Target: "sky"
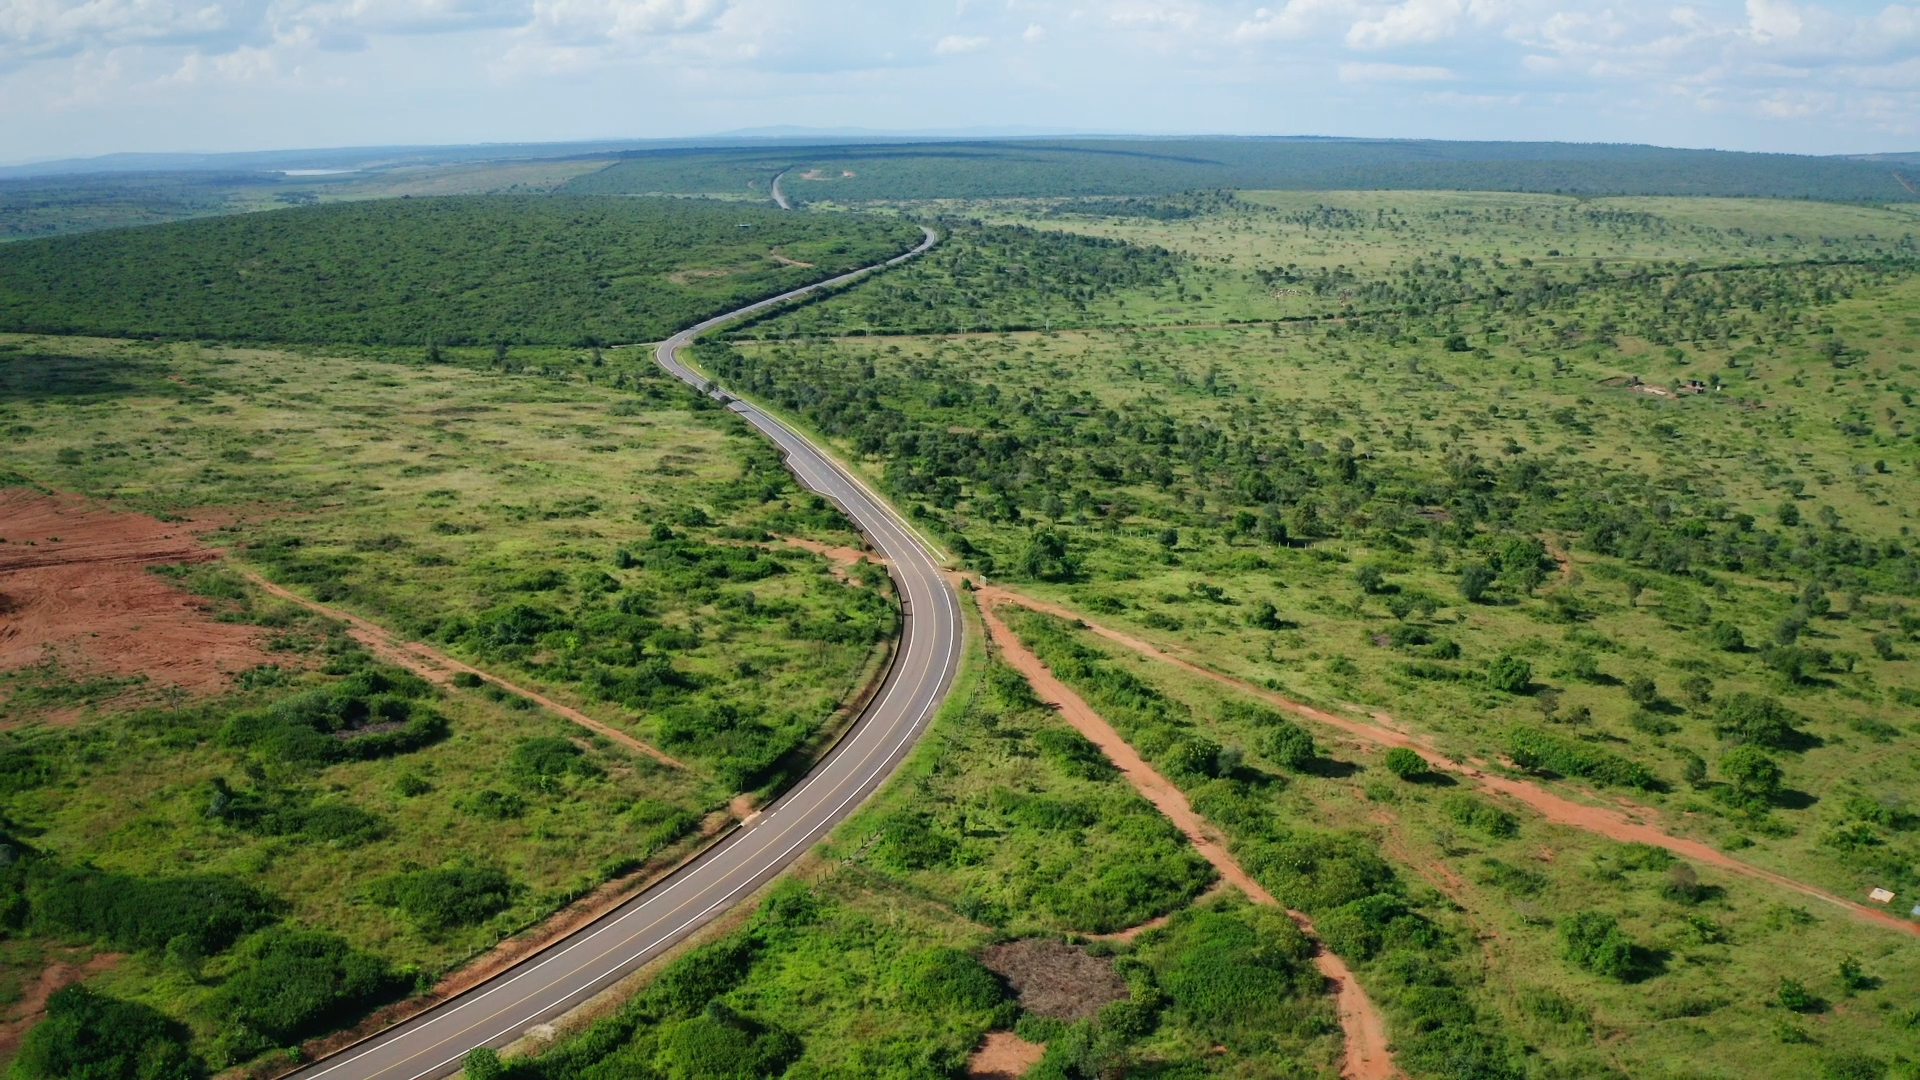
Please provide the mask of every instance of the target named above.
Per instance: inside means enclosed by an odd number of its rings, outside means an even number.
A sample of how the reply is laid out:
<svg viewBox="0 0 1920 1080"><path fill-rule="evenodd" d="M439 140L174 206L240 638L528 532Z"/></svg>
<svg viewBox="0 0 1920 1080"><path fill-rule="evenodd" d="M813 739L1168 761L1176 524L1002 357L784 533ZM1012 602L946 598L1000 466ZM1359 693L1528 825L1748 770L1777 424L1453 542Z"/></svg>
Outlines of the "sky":
<svg viewBox="0 0 1920 1080"><path fill-rule="evenodd" d="M688 136L783 125L901 131L990 128L1099 133L1301 135L1617 142L1807 153L1920 151L1920 4L1722 0L1682 4L1644 0L787 0L0 0L0 163L129 151L202 151Z"/></svg>

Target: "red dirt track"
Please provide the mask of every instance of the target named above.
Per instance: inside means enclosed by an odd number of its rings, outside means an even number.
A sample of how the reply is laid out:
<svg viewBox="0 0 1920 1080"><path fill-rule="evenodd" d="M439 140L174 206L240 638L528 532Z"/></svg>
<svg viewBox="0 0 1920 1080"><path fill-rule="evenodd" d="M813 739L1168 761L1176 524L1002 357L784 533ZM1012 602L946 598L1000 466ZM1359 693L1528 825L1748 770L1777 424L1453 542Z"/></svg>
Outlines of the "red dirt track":
<svg viewBox="0 0 1920 1080"><path fill-rule="evenodd" d="M1063 718L1101 749L1132 785L1186 834L1196 850L1214 866L1224 881L1239 889L1254 903L1278 906L1277 900L1240 867L1204 820L1193 810L1185 794L1143 760L1127 741L1079 696L1057 679L1000 619L991 604L994 599L1013 599L1010 593L981 591L979 609L990 638L1000 649L1005 662L1026 676L1041 699L1056 704ZM1345 1036L1345 1058L1341 1075L1348 1080L1389 1080L1400 1075L1390 1056L1384 1019L1341 958L1321 946L1313 959L1319 972L1333 985L1340 1024ZM1310 937L1315 932L1306 914L1288 908L1287 913Z"/></svg>
<svg viewBox="0 0 1920 1080"><path fill-rule="evenodd" d="M195 537L207 524L163 522L142 514L115 509L72 495L49 495L18 487L0 490L0 610L0 670L18 669L40 662L52 651L64 667L86 674L146 675L153 686L175 685L194 693L222 690L229 674L273 660L257 643L259 628L213 621L202 609L205 602L148 570L157 564L206 561L220 555Z"/></svg>
<svg viewBox="0 0 1920 1080"><path fill-rule="evenodd" d="M1567 798L1537 783L1490 773L1474 766L1451 761L1402 730L1388 726L1393 719L1382 712L1372 714L1377 723L1359 721L1298 702L1283 695L1170 654L1149 642L1093 623L1070 610L994 586L978 586L977 593L983 612L995 604L1008 603L1082 623L1093 633L1145 655L1257 697L1303 717L1335 728L1380 747L1404 746L1420 754L1433 768L1472 779L1484 790L1511 797L1553 822L1621 841L1652 844L1707 865L1769 883L1833 905L1865 921L1910 934L1920 934L1920 925L1869 905L1855 902L1729 855L1702 841L1672 835L1647 821L1657 816L1657 810L1616 800L1629 809L1596 806Z"/></svg>

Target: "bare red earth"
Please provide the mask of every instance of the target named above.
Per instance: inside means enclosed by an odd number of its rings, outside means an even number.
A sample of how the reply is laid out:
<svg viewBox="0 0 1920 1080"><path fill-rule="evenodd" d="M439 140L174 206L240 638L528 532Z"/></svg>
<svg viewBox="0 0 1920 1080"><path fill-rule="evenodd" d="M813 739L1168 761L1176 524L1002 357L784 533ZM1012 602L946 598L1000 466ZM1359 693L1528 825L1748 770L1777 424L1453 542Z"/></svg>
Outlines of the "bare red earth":
<svg viewBox="0 0 1920 1080"><path fill-rule="evenodd" d="M109 508L77 496L44 494L25 488L0 489L0 618L0 671L38 664L52 651L62 663L85 674L146 675L154 686L177 686L194 693L223 690L228 675L275 659L258 646L259 628L214 621L203 609L205 602L150 571L157 564L206 561L220 555L195 536L206 524L161 521L145 515Z"/></svg>

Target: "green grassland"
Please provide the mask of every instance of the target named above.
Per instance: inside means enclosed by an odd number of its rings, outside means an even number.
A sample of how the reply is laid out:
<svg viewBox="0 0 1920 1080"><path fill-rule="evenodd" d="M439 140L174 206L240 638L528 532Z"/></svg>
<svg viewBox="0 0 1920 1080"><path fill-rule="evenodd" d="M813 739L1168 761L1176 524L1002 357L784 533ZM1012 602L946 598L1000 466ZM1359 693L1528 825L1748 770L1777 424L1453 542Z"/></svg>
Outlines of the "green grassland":
<svg viewBox="0 0 1920 1080"><path fill-rule="evenodd" d="M637 1078L726 1074L717 1056L706 1074L686 1062L694 1039L731 1046L735 1062L780 1046L778 1062L748 1072L799 1077L923 1077L955 1075L986 1030L1013 1028L1050 1048L1034 1076L1065 1078L1128 1072L1164 1076L1333 1076L1338 1034L1302 937L1282 915L1228 897L1184 907L1209 872L1166 821L1130 791L1100 754L1035 700L1023 678L979 655L977 622L967 675L901 772L790 880L774 887L745 925L674 960L617 1015L535 1056L509 1058L502 1074L489 1062L470 1064L467 1075L552 1080L610 1076ZM974 956L987 945L1033 939L1054 941L1120 910L1129 918L1179 910L1173 921L1126 944L1097 943L1087 952L1110 961L1125 987L1094 1015L1076 1022L1025 1010ZM1123 875L1128 852L1174 873ZM1107 883L1088 882L1079 860L1107 869Z"/></svg>
<svg viewBox="0 0 1920 1080"><path fill-rule="evenodd" d="M278 342L409 344L558 344L650 341L742 302L880 260L912 246L919 230L896 220L782 214L771 209L687 200L609 199L505 195L392 199L300 208L16 243L0 247L0 328L31 332Z"/></svg>
<svg viewBox="0 0 1920 1080"><path fill-rule="evenodd" d="M858 544L839 512L796 489L774 454L735 417L660 374L640 351L444 349L440 363L372 350L287 352L87 339L10 338L0 342L0 404L10 478L155 514L232 518L208 538L230 551L225 562L162 570L206 598L216 618L257 626L278 661L237 673L229 693L195 702L156 684L104 679L55 659L0 679L0 822L8 855L0 910L20 947L87 946L131 954L88 987L188 1024L194 1052L219 1065L323 1032L455 966L605 880L688 850L702 821L740 791L777 789L842 722L841 705L871 676L896 625L890 583L877 568L841 580L821 556L772 542L775 535ZM441 691L375 662L337 624L256 590L235 571L246 568L571 704L686 761L676 770L566 723L488 681ZM254 991L285 978L309 996L270 1017ZM315 952L326 959L297 977L284 966ZM103 901L114 891L134 897L125 913ZM79 720L55 726L39 719L79 709Z"/></svg>
<svg viewBox="0 0 1920 1080"><path fill-rule="evenodd" d="M1399 1062L1418 1075L1703 1077L1820 1076L1857 1053L1887 1065L1920 1057L1920 1038L1909 1003L1920 972L1920 945L1790 892L1704 866L1686 866L1662 850L1601 840L1431 774L1409 782L1394 778L1378 751L1316 728L1319 754L1304 763L1291 762L1273 736L1290 724L1266 707L1193 675L1131 654L1119 655L1057 618L1024 614L1014 626L1051 666L1139 745L1171 717L1179 742L1162 756L1200 810L1229 834L1236 855L1284 901L1312 913L1324 940L1354 963L1393 1023ZM1565 925L1593 913L1614 920L1625 942L1619 967L1590 967L1570 958ZM1449 1031L1449 1052L1464 1055L1467 1018L1478 1015L1484 1072L1436 1062L1416 1032ZM1231 767L1181 768L1194 744L1225 748ZM1471 1009L1439 1016L1434 996L1416 992L1423 982L1462 994ZM1346 867L1367 868L1359 852L1378 852L1399 870L1357 874ZM1810 999L1790 1009L1779 996L1784 979L1805 987Z"/></svg>
<svg viewBox="0 0 1920 1080"><path fill-rule="evenodd" d="M1019 275L979 274L930 309L878 302L923 287L934 268L893 273L758 324L698 352L706 371L832 440L974 569L1226 672L1328 706L1385 711L1453 756L1525 763L1537 780L1651 806L1662 826L1831 891L1861 899L1871 886L1892 887L1903 912L1920 886L1906 808L1916 766L1920 565L1913 548L1920 465L1908 427L1919 387L1920 279L1914 276L1910 219L1893 210L1773 203L1408 193L1194 196L1172 202L1193 216L1051 214L1055 206L946 208L958 250L1027 243L1023 262L1074 249L1046 229L1127 240L1170 271L1150 284L1117 282L1081 315L1081 330L908 334L934 320L986 311L1035 327L1043 305ZM1518 915L1492 891L1448 889L1414 911L1440 925L1447 904L1478 897L1451 948L1492 927L1518 942L1468 996L1490 1042L1543 1039L1535 973L1564 997L1585 976L1560 956L1556 925L1583 901L1617 918L1645 947L1693 957L1634 987L1594 980L1579 997L1624 1047L1593 1059L1591 1027L1541 1043L1543 1057L1632 1075L1716 1075L1715 1039L1741 1060L1721 1075L1806 1075L1817 1061L1857 1048L1912 1058L1904 1010L1835 995L1838 961L1849 953L1878 956L1888 985L1909 978L1911 946L1889 933L1821 911L1817 931L1774 909L1798 902L1743 882L1723 882L1735 913L1715 914L1737 945L1663 943L1687 935L1681 905L1648 908L1666 866L1610 881L1597 900L1588 863L1614 858L1601 843L1555 829L1551 865L1487 847L1493 858L1543 878ZM1417 787L1395 808L1275 804L1286 827L1259 824L1248 842L1260 845L1292 827L1291 814L1330 824L1405 813L1397 873L1451 856L1421 829L1461 831L1444 794ZM1796 1015L1768 996L1791 976L1833 1006ZM1162 734L1135 745L1177 774L1184 740ZM1771 955L1782 935L1819 934L1823 951ZM1368 987L1395 1006L1401 976L1367 966ZM1696 968L1739 987L1724 1007L1696 982ZM1147 307L1155 294L1206 298L1175 313ZM1215 729L1215 741L1258 752L1250 730ZM1454 878L1502 875L1458 858ZM1195 697L1191 714L1204 728L1216 711Z"/></svg>

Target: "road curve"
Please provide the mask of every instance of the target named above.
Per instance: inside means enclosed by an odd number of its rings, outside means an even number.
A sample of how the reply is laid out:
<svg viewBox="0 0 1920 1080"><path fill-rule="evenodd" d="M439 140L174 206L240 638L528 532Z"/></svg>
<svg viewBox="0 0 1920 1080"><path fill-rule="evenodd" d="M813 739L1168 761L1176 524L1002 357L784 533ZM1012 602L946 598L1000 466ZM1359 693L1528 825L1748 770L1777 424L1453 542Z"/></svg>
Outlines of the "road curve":
<svg viewBox="0 0 1920 1080"><path fill-rule="evenodd" d="M464 1053L477 1046L503 1047L589 998L661 953L772 879L840 822L890 774L924 730L953 681L961 655L963 627L959 604L930 547L887 504L807 439L756 408L715 390L676 355L699 333L795 297L862 276L869 267L743 307L680 332L657 347L656 359L667 371L718 398L780 446L800 483L838 503L887 559L904 604L904 635L886 681L851 729L799 784L691 863L596 921L494 978L448 1001L296 1072L296 1080L425 1080L454 1073ZM903 261L931 248L937 236L929 229L921 246L882 265Z"/></svg>
<svg viewBox="0 0 1920 1080"><path fill-rule="evenodd" d="M792 210L793 208L781 189L781 181L790 169L775 174L771 186L772 198L781 210Z"/></svg>

